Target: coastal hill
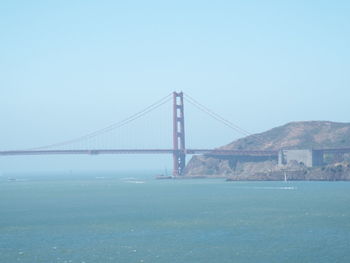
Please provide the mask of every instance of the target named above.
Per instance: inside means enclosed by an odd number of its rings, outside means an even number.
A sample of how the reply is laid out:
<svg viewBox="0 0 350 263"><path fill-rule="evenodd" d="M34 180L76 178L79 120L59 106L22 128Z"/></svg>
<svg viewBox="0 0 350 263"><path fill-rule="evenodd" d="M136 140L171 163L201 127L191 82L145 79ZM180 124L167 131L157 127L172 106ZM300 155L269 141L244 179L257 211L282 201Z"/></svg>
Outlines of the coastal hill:
<svg viewBox="0 0 350 263"><path fill-rule="evenodd" d="M323 148L350 147L350 123L341 123L325 121L306 121L304 122L292 122L279 127L277 127L262 133L253 135L240 139L222 147L222 149L237 150L269 150L290 149Z"/></svg>
<svg viewBox="0 0 350 263"><path fill-rule="evenodd" d="M341 123L326 121L306 121L302 122L292 122L272 129L262 133L251 135L218 148L229 150L260 150L301 149L338 148L350 147L350 123ZM257 179L264 178L268 172L269 175L275 174L276 176L281 172L281 168L277 166L277 161L273 160L261 162L235 162L234 160L217 158L202 156L193 156L187 166L185 171L187 176L222 176L240 179ZM350 166L344 159L341 163L330 160L328 160L328 167L318 168L312 168L308 169L302 165L296 164L289 170L298 171L303 171L300 173L318 177L316 173L320 174L332 169L336 164L339 170L339 165L342 165L341 171L347 173L348 167L350 175ZM322 177L328 178L326 174Z"/></svg>

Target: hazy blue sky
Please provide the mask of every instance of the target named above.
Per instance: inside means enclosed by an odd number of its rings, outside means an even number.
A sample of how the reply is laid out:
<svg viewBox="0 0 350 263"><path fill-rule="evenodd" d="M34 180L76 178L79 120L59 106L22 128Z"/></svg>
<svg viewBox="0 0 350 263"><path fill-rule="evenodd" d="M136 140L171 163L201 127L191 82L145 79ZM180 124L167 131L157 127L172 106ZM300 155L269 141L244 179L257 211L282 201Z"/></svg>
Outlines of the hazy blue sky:
<svg viewBox="0 0 350 263"><path fill-rule="evenodd" d="M0 149L26 148L69 139L103 127L130 115L175 90L182 90L225 117L251 132L260 132L291 121L306 120L327 120L349 122L350 76L350 1L248 1L86 1L29 1L3 0L0 4L0 110L1 130ZM63 157L8 157L0 159L0 171L52 169L56 170L83 169L126 169L131 163L131 157L111 156L86 157L67 156ZM228 143L242 136L206 119L188 106L187 111L188 144L212 147ZM137 157L134 167L138 169L170 166L171 157L163 156ZM150 144L159 139L149 134L139 136ZM168 125L165 119L172 114L163 110L163 122L153 124L160 127ZM149 127L150 120L135 126L133 132Z"/></svg>

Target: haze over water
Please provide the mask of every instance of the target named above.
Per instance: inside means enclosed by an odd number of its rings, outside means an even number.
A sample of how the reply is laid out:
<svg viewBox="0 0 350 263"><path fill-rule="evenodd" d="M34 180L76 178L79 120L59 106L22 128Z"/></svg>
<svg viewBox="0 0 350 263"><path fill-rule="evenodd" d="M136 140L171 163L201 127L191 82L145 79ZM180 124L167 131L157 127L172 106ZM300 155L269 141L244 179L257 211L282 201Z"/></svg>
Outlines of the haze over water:
<svg viewBox="0 0 350 263"><path fill-rule="evenodd" d="M345 182L229 182L217 179L207 180L154 180L150 173L96 174L71 175L53 174L33 175L17 174L13 176L17 181L8 180L7 176L0 177L0 245L1 263L22 262L153 262L247 262L251 263L270 262L347 262L350 255L350 222L349 197L350 184Z"/></svg>

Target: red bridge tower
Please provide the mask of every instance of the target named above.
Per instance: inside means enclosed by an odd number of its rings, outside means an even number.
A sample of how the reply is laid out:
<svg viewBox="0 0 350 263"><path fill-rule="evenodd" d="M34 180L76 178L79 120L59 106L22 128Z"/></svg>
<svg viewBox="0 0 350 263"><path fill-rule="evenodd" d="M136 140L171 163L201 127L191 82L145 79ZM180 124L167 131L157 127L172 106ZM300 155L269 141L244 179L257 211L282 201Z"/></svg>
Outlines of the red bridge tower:
<svg viewBox="0 0 350 263"><path fill-rule="evenodd" d="M184 107L183 92L178 93L173 91L173 176L179 176L183 175L186 163L186 157L185 138L184 115Z"/></svg>

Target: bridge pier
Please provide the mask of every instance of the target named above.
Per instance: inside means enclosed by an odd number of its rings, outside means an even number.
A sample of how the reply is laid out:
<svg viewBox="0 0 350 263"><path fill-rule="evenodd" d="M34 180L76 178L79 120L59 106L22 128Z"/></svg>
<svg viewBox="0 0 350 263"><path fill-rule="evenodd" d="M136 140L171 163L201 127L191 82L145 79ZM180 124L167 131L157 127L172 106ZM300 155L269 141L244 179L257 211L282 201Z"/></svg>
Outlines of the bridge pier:
<svg viewBox="0 0 350 263"><path fill-rule="evenodd" d="M325 164L324 161L324 151L322 150L312 150L312 166L323 166Z"/></svg>
<svg viewBox="0 0 350 263"><path fill-rule="evenodd" d="M184 118L184 109L183 92L178 93L173 91L173 176L179 176L183 175L186 163L185 135Z"/></svg>

